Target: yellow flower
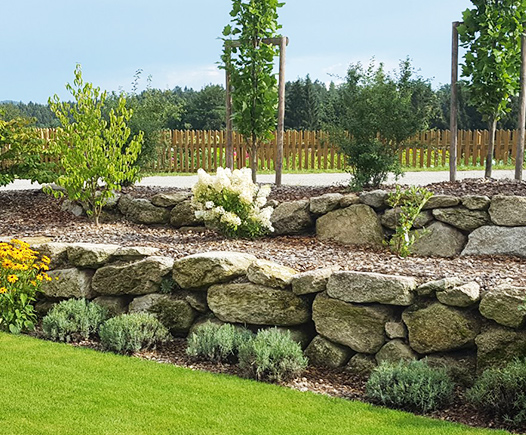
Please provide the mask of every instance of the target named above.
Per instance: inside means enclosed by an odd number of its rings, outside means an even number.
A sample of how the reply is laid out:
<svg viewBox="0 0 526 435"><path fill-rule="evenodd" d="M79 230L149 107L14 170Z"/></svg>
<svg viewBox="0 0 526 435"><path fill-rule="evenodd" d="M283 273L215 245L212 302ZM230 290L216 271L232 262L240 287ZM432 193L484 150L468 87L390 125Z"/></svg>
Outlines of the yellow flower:
<svg viewBox="0 0 526 435"><path fill-rule="evenodd" d="M44 255L41 260L43 262L49 264L51 260L50 259L50 258Z"/></svg>
<svg viewBox="0 0 526 435"><path fill-rule="evenodd" d="M30 284L34 286L37 286L37 282L33 280L29 282L31 283Z"/></svg>
<svg viewBox="0 0 526 435"><path fill-rule="evenodd" d="M9 275L7 278L8 282L13 283L15 283L19 279L17 275Z"/></svg>
<svg viewBox="0 0 526 435"><path fill-rule="evenodd" d="M4 287L0 287L0 294L3 294L7 292L7 289Z"/></svg>
<svg viewBox="0 0 526 435"><path fill-rule="evenodd" d="M39 281L43 281L43 276L40 274L36 276L36 279Z"/></svg>

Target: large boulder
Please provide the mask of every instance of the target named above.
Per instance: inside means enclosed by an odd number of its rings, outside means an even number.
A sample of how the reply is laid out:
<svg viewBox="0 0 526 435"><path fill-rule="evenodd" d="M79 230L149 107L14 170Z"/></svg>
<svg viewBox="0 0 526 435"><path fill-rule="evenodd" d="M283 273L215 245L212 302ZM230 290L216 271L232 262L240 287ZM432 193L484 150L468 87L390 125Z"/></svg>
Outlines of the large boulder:
<svg viewBox="0 0 526 435"><path fill-rule="evenodd" d="M158 207L152 204L149 200L142 198L131 198L127 195L123 195L119 201L118 205L119 209L126 217L128 219L135 223L150 224L163 224L168 223L170 215L170 211L163 207Z"/></svg>
<svg viewBox="0 0 526 435"><path fill-rule="evenodd" d="M418 285L415 278L364 272L341 271L335 272L331 275L327 284L327 292L330 297L347 302L360 303L379 303L393 305L410 306L414 300L414 291Z"/></svg>
<svg viewBox="0 0 526 435"><path fill-rule="evenodd" d="M318 333L332 341L349 347L357 352L372 354L376 353L385 344L385 335L384 330L386 322L393 319L393 310L388 307L380 305L357 305L330 298L323 294L319 294L313 303L312 316Z"/></svg>
<svg viewBox="0 0 526 435"><path fill-rule="evenodd" d="M507 363L517 358L522 358L526 357L526 330L520 330L520 331L497 325L491 325L482 332L475 340L477 347L477 368L480 373L488 367L492 366L497 367L502 367Z"/></svg>
<svg viewBox="0 0 526 435"><path fill-rule="evenodd" d="M309 365L329 367L334 368L344 366L349 360L353 354L352 350L350 348L332 342L319 335L318 334L311 342L305 350L305 355L308 359Z"/></svg>
<svg viewBox="0 0 526 435"><path fill-rule="evenodd" d="M452 207L457 205L460 203L460 199L457 197L449 195L433 195L426 203L422 209L426 210L438 208Z"/></svg>
<svg viewBox="0 0 526 435"><path fill-rule="evenodd" d="M355 193L347 193L349 194L344 194L340 200L339 205L340 208L344 208L348 207L352 205L360 204L360 200L359 196Z"/></svg>
<svg viewBox="0 0 526 435"><path fill-rule="evenodd" d="M300 273L295 275L291 280L292 290L296 295L303 295L322 292L326 290L327 283L334 269L325 268L327 269L319 269Z"/></svg>
<svg viewBox="0 0 526 435"><path fill-rule="evenodd" d="M110 261L136 261L141 260L147 257L156 255L159 251L159 248L149 247L144 247L138 246L138 247L132 246L134 247L121 247L111 255Z"/></svg>
<svg viewBox="0 0 526 435"><path fill-rule="evenodd" d="M200 288L228 281L246 274L249 267L257 258L250 254L235 252L210 251L205 253L195 254L176 260L173 266L173 278L178 285L183 289Z"/></svg>
<svg viewBox="0 0 526 435"><path fill-rule="evenodd" d="M465 248L462 252L462 255L508 255L526 257L526 227L517 227L513 228L494 226L485 226L477 229L469 234L468 242Z"/></svg>
<svg viewBox="0 0 526 435"><path fill-rule="evenodd" d="M171 271L173 264L173 258L152 256L138 262L126 264L111 264L98 269L95 274L92 281L92 287L98 294L115 296L120 295L143 295L158 292L163 278Z"/></svg>
<svg viewBox="0 0 526 435"><path fill-rule="evenodd" d="M423 354L438 352L449 351L471 346L474 344L474 340L480 331L480 318L473 313L444 305L438 302L422 307L414 305L404 311L402 315L403 320L408 329L409 339L410 346L417 352Z"/></svg>
<svg viewBox="0 0 526 435"><path fill-rule="evenodd" d="M461 198L462 205L470 210L486 210L490 207L491 202L490 198L484 195L467 195Z"/></svg>
<svg viewBox="0 0 526 435"><path fill-rule="evenodd" d="M518 196L495 195L492 199L489 211L492 221L495 225L504 226L526 226L526 197Z"/></svg>
<svg viewBox="0 0 526 435"><path fill-rule="evenodd" d="M446 288L436 292L436 296L439 301L446 305L460 307L467 307L474 304L480 300L480 285L474 281L468 283L450 288Z"/></svg>
<svg viewBox="0 0 526 435"><path fill-rule="evenodd" d="M385 362L390 363L397 363L401 361L410 361L418 359L418 354L413 351L410 346L405 343L400 339L396 339L387 342L380 350L375 357L378 364Z"/></svg>
<svg viewBox="0 0 526 435"><path fill-rule="evenodd" d="M297 325L308 322L310 318L309 306L305 300L289 291L284 291L250 283L240 283L236 284L220 284L210 287L208 291L208 306L217 318L223 321L233 323L242 323L260 325L274 325L278 326Z"/></svg>
<svg viewBox="0 0 526 435"><path fill-rule="evenodd" d="M346 366L345 369L350 372L357 375L363 376L367 376L377 367L377 363L374 355L356 353L350 360Z"/></svg>
<svg viewBox="0 0 526 435"><path fill-rule="evenodd" d="M363 204L358 204L330 212L319 218L316 222L316 233L319 240L333 240L340 243L351 245L361 245L382 246L384 235L378 217L372 208Z"/></svg>
<svg viewBox="0 0 526 435"><path fill-rule="evenodd" d="M149 312L152 307L159 301L168 297L169 296L164 294L158 293L147 294L142 296L138 296L134 298L130 303L128 309L129 313Z"/></svg>
<svg viewBox="0 0 526 435"><path fill-rule="evenodd" d="M419 296L434 296L436 292L443 292L458 286L462 285L463 281L457 277L448 277L441 279L427 282L419 286L416 291Z"/></svg>
<svg viewBox="0 0 526 435"><path fill-rule="evenodd" d="M159 193L155 195L151 198L151 203L158 207L165 207L170 208L182 202L191 198L192 194L190 191L178 191L180 192L164 193Z"/></svg>
<svg viewBox="0 0 526 435"><path fill-rule="evenodd" d="M49 268L54 269L67 263L67 251L68 243L51 242L47 242L49 243L36 244L31 247L41 255L47 256L50 260Z"/></svg>
<svg viewBox="0 0 526 435"><path fill-rule="evenodd" d="M460 254L466 243L467 237L458 230L441 222L434 222L423 232L421 232L419 237L411 248L411 252L418 256L454 257Z"/></svg>
<svg viewBox="0 0 526 435"><path fill-rule="evenodd" d="M376 209L382 209L387 207L386 201L388 196L387 192L383 190L375 190L361 193L359 198L361 203L367 205Z"/></svg>
<svg viewBox="0 0 526 435"><path fill-rule="evenodd" d="M74 268L69 269L55 270L47 273L51 277L51 281L42 281L42 289L44 296L52 298L92 298L94 295L91 284L94 271L90 270L81 270Z"/></svg>
<svg viewBox="0 0 526 435"><path fill-rule="evenodd" d="M204 222L202 218L197 218L195 214L195 208L190 200L186 200L179 203L173 207L170 213L170 225L176 228L200 226L204 225Z"/></svg>
<svg viewBox="0 0 526 435"><path fill-rule="evenodd" d="M253 283L259 284L264 286L283 289L287 287L291 284L292 279L298 272L291 268L266 260L258 259L250 265L247 271L247 279Z"/></svg>
<svg viewBox="0 0 526 435"><path fill-rule="evenodd" d="M169 331L174 336L186 336L188 333L196 317L197 313L187 301L170 295L165 295L165 297L159 299L150 307L148 311L154 314L159 320Z"/></svg>
<svg viewBox="0 0 526 435"><path fill-rule="evenodd" d="M68 244L66 248L69 263L74 266L81 268L97 268L109 261L110 257L121 247L117 245L85 243L76 243L72 244Z"/></svg>
<svg viewBox="0 0 526 435"><path fill-rule="evenodd" d="M298 200L300 201L285 202L276 207L271 216L271 222L274 228L274 235L280 235L299 234L307 232L312 229L314 221L310 211L310 205L309 200Z"/></svg>
<svg viewBox="0 0 526 435"><path fill-rule="evenodd" d="M401 208L398 207L396 208L387 209L381 217L381 224L385 227L394 230L399 225L401 213ZM413 228L422 228L429 224L433 220L433 216L432 212L428 210L420 212L415 219L413 224Z"/></svg>
<svg viewBox="0 0 526 435"><path fill-rule="evenodd" d="M437 220L445 223L464 231L470 231L490 223L490 218L488 212L480 210L472 210L462 207L456 207L450 208L433 209L432 214Z"/></svg>
<svg viewBox="0 0 526 435"><path fill-rule="evenodd" d="M480 313L485 317L494 321L502 325L514 328L520 328L525 324L526 318L526 311L518 309L525 304L526 296L526 288L510 286L509 284L503 284L492 289L484 295L479 306Z"/></svg>
<svg viewBox="0 0 526 435"><path fill-rule="evenodd" d="M328 193L321 196L315 197L310 198L310 212L315 215L322 215L327 213L339 207L340 201L343 197L343 195L339 193Z"/></svg>

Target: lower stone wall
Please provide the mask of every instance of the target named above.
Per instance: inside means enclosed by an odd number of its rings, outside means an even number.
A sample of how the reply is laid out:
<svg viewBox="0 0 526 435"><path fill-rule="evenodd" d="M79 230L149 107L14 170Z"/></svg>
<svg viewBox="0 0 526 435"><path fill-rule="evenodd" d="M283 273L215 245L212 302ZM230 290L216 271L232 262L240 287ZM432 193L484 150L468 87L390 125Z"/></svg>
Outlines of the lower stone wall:
<svg viewBox="0 0 526 435"><path fill-rule="evenodd" d="M47 243L33 247L52 259L50 276L59 278L43 285L45 299L38 302L37 308L42 314L59 300L70 298L87 298L107 307L115 314L148 311L155 313L175 336L185 336L197 325L205 321L243 324L254 330L275 326L291 332L293 338L301 344L312 364L334 367L345 366L356 372L366 372L380 362L417 359L426 357L431 364L443 364L452 369L460 380L468 379L476 372L493 365L501 365L515 357L526 356L526 311L518 310L526 296L526 289L503 285L481 292L479 285L467 279L449 278L419 284L415 278L371 273L322 269L300 273L290 268L243 253L229 252L208 252L178 259L156 256L156 248L124 247L113 245Z"/></svg>

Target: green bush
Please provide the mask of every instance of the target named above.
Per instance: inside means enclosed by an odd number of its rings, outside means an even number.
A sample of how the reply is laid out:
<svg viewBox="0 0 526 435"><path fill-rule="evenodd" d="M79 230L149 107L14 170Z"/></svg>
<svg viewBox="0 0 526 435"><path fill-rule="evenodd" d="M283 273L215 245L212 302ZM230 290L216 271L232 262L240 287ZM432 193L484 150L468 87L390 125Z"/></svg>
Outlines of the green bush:
<svg viewBox="0 0 526 435"><path fill-rule="evenodd" d="M93 336L97 333L100 326L109 316L107 309L97 304L88 301L84 299L71 299L61 302L53 307L43 319L42 324L44 335L49 339L56 341L76 341L80 339L87 339Z"/></svg>
<svg viewBox="0 0 526 435"><path fill-rule="evenodd" d="M413 361L394 364L384 363L374 369L366 385L366 395L372 402L390 407L412 411L427 412L435 410L450 403L453 397L454 383L449 377L445 369L429 367L424 361Z"/></svg>
<svg viewBox="0 0 526 435"><path fill-rule="evenodd" d="M202 357L212 361L233 363L237 361L239 348L242 344L252 339L253 335L252 332L246 329L227 324L219 326L210 322L206 322L196 328L195 330L188 338L187 354L191 356Z"/></svg>
<svg viewBox="0 0 526 435"><path fill-rule="evenodd" d="M133 314L124 314L107 320L100 328L99 334L101 342L105 349L117 352L125 353L154 348L157 343L167 341L170 336L167 329L162 325L156 317L148 313L135 313Z"/></svg>
<svg viewBox="0 0 526 435"><path fill-rule="evenodd" d="M259 331L253 339L242 344L239 349L239 360L241 368L244 369L247 375L259 380L279 381L285 381L301 374L307 365L307 359L303 354L300 345L292 340L290 336L290 332L285 333L275 328Z"/></svg>
<svg viewBox="0 0 526 435"><path fill-rule="evenodd" d="M490 368L484 371L482 375L476 381L472 389L468 390L467 398L479 411L503 421L514 427L524 426L526 423L526 360L515 360L507 365L503 368Z"/></svg>

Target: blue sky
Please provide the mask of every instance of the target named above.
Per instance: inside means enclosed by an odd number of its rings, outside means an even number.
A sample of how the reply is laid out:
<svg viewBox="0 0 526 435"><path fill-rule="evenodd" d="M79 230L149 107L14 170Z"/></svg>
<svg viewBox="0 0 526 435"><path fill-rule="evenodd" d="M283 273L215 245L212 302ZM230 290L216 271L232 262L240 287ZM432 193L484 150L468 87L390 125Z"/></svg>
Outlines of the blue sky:
<svg viewBox="0 0 526 435"><path fill-rule="evenodd" d="M223 28L230 20L231 0L151 0L147 1L125 0L16 0L2 5L0 72L0 100L31 101L45 103L50 96L56 93L63 99L70 98L63 85L73 80L73 71L77 62L82 64L84 79L109 91L122 89L129 92L135 70L143 69L143 88L148 75L152 75L152 86L162 89L187 86L198 89L209 83L224 83L223 72L216 67L223 46L219 38ZM471 6L470 0L289 0L280 11L281 33L291 38L287 53L286 79L291 80L308 75L325 83L345 75L348 64L356 62L368 63L372 56L390 69L396 68L400 59L409 56L422 77L431 79L435 87L450 81L451 21L460 20L462 11Z"/></svg>

